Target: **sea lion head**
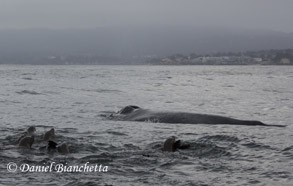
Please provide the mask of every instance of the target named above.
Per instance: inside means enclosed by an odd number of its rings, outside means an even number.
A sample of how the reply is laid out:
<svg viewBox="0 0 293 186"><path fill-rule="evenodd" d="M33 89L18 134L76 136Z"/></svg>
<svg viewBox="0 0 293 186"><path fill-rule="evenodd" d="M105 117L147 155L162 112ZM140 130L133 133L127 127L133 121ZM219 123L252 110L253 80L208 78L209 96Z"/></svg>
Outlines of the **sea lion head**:
<svg viewBox="0 0 293 186"><path fill-rule="evenodd" d="M55 131L53 127L51 130L46 132L44 136L44 140L47 141L53 139L55 135Z"/></svg>
<svg viewBox="0 0 293 186"><path fill-rule="evenodd" d="M163 151L171 152L175 152L178 149L186 149L190 148L190 144L186 143L183 142L182 144L181 140L175 140L177 139L173 136L170 137L164 142Z"/></svg>
<svg viewBox="0 0 293 186"><path fill-rule="evenodd" d="M34 136L27 136L25 137L24 137L20 140L19 145L21 147L31 148L31 147L34 142Z"/></svg>
<svg viewBox="0 0 293 186"><path fill-rule="evenodd" d="M22 136L18 138L17 143L19 144L20 141L25 137L30 136L34 136L35 134L36 128L33 126L32 126L28 128L27 131L24 132Z"/></svg>
<svg viewBox="0 0 293 186"><path fill-rule="evenodd" d="M37 131L36 130L35 126L32 126L28 128L27 131L27 135L35 135L33 134Z"/></svg>
<svg viewBox="0 0 293 186"><path fill-rule="evenodd" d="M69 150L67 144L66 143L62 143L62 144L57 146L57 151L61 154L69 154Z"/></svg>
<svg viewBox="0 0 293 186"><path fill-rule="evenodd" d="M176 140L175 136L172 136L170 137L164 142L163 151L172 152L174 152L176 149Z"/></svg>

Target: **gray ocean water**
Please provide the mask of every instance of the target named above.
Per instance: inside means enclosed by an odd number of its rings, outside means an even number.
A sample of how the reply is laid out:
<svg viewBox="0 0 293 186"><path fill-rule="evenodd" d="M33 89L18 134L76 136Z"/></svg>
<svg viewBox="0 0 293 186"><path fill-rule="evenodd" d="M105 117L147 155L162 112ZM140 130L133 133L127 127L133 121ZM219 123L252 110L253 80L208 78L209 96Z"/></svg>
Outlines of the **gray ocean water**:
<svg viewBox="0 0 293 186"><path fill-rule="evenodd" d="M0 185L163 185L293 185L293 67L283 66L28 66L0 65L0 72ZM161 111L180 111L222 115L242 119L258 120L269 124L288 125L284 128L252 126L173 124L108 120L100 116L111 111L117 111L126 105L136 105L144 108ZM71 152L69 155L48 154L37 150L43 144L41 137L37 137L32 150L22 150L15 143L21 133L32 125L37 127L36 135L40 136L53 127L55 128L57 143L66 142ZM107 172L20 172L9 172L6 165L12 161L18 166L25 164L40 166L53 162L71 165L83 165L87 162L92 165L97 164L109 167ZM191 148L167 154L161 150L164 140L170 136L175 136L185 142L191 144Z"/></svg>

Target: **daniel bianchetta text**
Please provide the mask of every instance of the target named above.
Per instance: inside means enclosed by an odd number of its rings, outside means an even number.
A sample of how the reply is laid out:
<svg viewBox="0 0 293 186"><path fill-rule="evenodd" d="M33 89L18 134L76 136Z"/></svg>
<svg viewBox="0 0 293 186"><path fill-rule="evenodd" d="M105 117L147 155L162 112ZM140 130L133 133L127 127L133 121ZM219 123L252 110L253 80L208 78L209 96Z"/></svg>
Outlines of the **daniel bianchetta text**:
<svg viewBox="0 0 293 186"><path fill-rule="evenodd" d="M50 164L38 165L32 165L25 163L19 165L19 166L15 163L11 162L7 164L7 170L10 172L17 172L18 170L21 172L55 172L60 173L65 172L63 173L70 172L75 172L79 173L84 172L98 172L103 173L108 172L108 166L104 166L101 164L96 164L92 165L87 162L85 164L77 165L67 165L67 163L62 163L50 162Z"/></svg>

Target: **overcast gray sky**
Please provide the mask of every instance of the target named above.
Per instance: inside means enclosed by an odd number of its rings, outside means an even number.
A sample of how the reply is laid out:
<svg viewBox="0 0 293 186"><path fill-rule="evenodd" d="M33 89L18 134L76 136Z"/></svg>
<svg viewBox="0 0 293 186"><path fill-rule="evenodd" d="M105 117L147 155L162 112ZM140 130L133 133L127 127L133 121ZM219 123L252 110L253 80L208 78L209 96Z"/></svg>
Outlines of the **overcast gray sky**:
<svg viewBox="0 0 293 186"><path fill-rule="evenodd" d="M23 28L49 28L53 29L66 28L89 28L110 26L123 25L183 25L232 27L250 29L265 29L289 32L293 32L293 23L292 18L293 0L0 0L0 29Z"/></svg>

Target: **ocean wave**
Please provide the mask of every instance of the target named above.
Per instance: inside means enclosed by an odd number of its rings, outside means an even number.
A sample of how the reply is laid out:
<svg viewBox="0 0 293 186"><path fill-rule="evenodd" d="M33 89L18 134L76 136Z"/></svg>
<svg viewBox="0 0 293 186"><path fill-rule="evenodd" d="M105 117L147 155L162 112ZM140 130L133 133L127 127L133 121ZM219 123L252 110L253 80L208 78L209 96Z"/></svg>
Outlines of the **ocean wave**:
<svg viewBox="0 0 293 186"><path fill-rule="evenodd" d="M34 91L27 90L23 90L21 91L17 91L16 93L21 95L25 94L34 95L43 95L41 93Z"/></svg>

